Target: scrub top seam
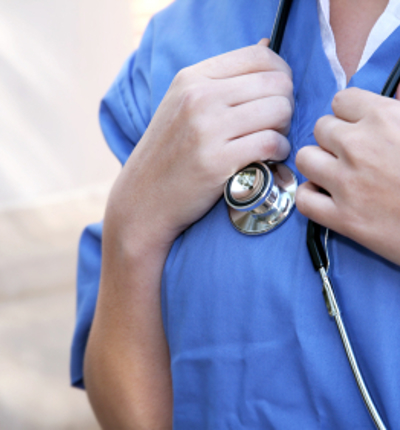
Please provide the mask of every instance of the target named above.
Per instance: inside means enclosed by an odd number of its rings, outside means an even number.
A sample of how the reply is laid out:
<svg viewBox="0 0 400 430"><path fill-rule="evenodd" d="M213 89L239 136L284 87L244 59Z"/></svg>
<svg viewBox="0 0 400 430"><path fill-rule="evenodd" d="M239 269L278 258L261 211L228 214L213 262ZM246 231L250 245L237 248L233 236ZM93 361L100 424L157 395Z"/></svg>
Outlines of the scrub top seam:
<svg viewBox="0 0 400 430"><path fill-rule="evenodd" d="M118 92L120 96L122 104L122 106L126 112L127 116L132 127L138 138L136 142L133 138L132 140L134 144L133 148L133 150L141 138L142 134L138 129L134 121L134 116L133 112L130 107L127 98L127 92L124 88L125 86L121 84L123 83L121 82L122 81L118 82ZM146 124L145 123L142 117L143 124ZM149 125L145 125L146 130L148 126ZM132 79L131 77L130 80Z"/></svg>

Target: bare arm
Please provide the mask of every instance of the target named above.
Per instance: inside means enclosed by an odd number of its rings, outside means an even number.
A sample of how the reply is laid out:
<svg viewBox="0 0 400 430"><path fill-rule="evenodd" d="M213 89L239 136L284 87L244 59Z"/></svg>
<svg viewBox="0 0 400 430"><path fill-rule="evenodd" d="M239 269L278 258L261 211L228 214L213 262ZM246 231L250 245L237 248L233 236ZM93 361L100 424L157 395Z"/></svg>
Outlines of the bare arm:
<svg viewBox="0 0 400 430"><path fill-rule="evenodd" d="M90 400L99 420L105 429L172 429L172 396L168 349L162 326L160 299L160 282L162 270L168 249L147 244L147 238L141 237L140 227L131 241L125 239L119 227L118 217L111 208L107 214L104 230L103 265L101 284L96 313L85 359L85 382Z"/></svg>
<svg viewBox="0 0 400 430"><path fill-rule="evenodd" d="M172 392L168 350L162 327L160 296L161 275L166 257L173 241L181 232L207 212L221 195L225 181L238 170L253 161L264 159L284 159L291 149L284 134L288 132L293 109L291 71L285 62L267 48L265 39L260 44L216 57L184 70L178 74L162 102L145 134L128 160L111 193L104 223L102 272L99 298L85 360L85 382L92 405L103 427L107 429L170 429L172 425Z"/></svg>

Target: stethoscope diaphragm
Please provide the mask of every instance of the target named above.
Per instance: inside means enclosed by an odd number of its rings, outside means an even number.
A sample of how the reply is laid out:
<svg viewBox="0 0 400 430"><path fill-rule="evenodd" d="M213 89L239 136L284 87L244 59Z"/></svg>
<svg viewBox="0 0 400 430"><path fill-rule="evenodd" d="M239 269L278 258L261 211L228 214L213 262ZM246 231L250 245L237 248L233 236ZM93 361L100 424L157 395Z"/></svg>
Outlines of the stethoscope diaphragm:
<svg viewBox="0 0 400 430"><path fill-rule="evenodd" d="M267 233L280 225L290 215L295 203L295 195L298 184L297 178L292 170L286 164L271 162L257 162L251 164L230 178L225 187L225 199L229 207L229 215L232 223L236 229L245 234L252 235Z"/></svg>

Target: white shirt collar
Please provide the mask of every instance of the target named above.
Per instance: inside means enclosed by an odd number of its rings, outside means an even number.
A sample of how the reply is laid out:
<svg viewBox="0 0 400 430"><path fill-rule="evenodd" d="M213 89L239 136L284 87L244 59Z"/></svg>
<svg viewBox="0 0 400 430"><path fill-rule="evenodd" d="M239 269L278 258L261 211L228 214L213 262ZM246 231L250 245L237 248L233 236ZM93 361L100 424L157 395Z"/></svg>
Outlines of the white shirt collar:
<svg viewBox="0 0 400 430"><path fill-rule="evenodd" d="M388 5L383 13L378 19L370 33L368 38L357 70L364 66L377 49L390 35L400 24L400 0L389 0ZM330 25L330 0L318 0L318 13L323 47L326 54L331 65L332 70L336 78L339 90L343 89L347 86L347 81L345 73L337 57L335 41L332 29Z"/></svg>

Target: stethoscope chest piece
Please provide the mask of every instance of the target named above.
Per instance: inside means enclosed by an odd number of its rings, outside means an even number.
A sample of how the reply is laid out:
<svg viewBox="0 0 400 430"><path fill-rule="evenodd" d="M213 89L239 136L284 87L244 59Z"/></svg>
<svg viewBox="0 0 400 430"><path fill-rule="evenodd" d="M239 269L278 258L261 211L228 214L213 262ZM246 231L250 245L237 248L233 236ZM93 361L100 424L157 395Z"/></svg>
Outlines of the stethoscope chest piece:
<svg viewBox="0 0 400 430"><path fill-rule="evenodd" d="M245 234L252 235L267 233L280 225L290 215L295 203L295 195L298 184L297 178L292 170L286 164L271 162L257 162L251 164L230 178L225 187L225 199L229 207L229 215L232 223L236 229Z"/></svg>

